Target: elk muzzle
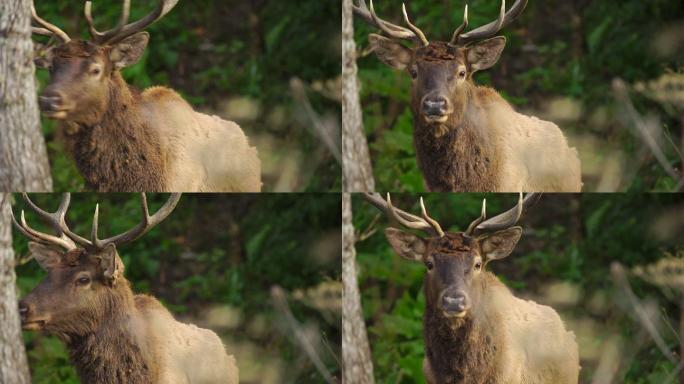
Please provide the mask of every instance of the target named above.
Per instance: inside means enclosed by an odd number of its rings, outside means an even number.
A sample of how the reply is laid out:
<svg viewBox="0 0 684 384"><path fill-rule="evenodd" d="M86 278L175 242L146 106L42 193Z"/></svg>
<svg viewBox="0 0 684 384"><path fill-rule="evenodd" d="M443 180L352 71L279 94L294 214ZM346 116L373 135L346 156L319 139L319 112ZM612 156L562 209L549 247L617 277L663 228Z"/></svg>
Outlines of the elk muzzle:
<svg viewBox="0 0 684 384"><path fill-rule="evenodd" d="M67 101L67 99L63 93L51 87L48 87L39 98L39 104L41 112L47 117L52 119L61 120L65 119L73 109L73 104Z"/></svg>
<svg viewBox="0 0 684 384"><path fill-rule="evenodd" d="M448 98L438 93L431 93L422 98L421 104L421 114L428 123L445 123L452 111L451 105Z"/></svg>
<svg viewBox="0 0 684 384"><path fill-rule="evenodd" d="M36 316L36 310L34 306L25 298L19 302L19 312L22 328L22 329L35 331L40 330L44 328L49 319L46 317Z"/></svg>
<svg viewBox="0 0 684 384"><path fill-rule="evenodd" d="M455 287L449 287L443 291L439 305L442 312L446 317L455 317L460 318L465 316L470 306L468 295L463 291Z"/></svg>

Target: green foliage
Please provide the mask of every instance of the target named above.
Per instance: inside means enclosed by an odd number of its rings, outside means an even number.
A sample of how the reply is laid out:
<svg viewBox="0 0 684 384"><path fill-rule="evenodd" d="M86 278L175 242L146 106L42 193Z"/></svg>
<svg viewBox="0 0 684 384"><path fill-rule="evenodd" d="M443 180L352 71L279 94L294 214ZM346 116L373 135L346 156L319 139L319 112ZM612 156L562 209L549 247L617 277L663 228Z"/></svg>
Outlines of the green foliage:
<svg viewBox="0 0 684 384"><path fill-rule="evenodd" d="M524 215L520 223L524 229L524 235L510 258L487 265L518 297L534 298L537 302L554 306L569 327L578 336L582 361L581 382L590 382L598 361L586 358L585 349L589 344L600 345L612 334L620 334L637 355L622 360L616 381L627 383L655 383L674 368L643 332L640 324L632 316L632 309L623 305L624 295L614 287L610 272L611 263L618 261L628 268L651 263L663 257L663 251L683 249L684 241L678 233L667 235L660 219L669 212L680 210L684 199L680 195L618 194L546 195ZM425 303L422 286L425 267L420 263L407 262L394 253L381 232L389 225L384 217L376 224L378 233L356 244L360 274L359 283L372 352L376 379L380 383L424 383L421 366L423 357L422 319ZM430 215L438 220L445 230L462 231L479 213L483 198L487 197L487 209L489 216L509 208L516 201L512 195L490 194L423 194ZM656 297L664 319L677 329L679 310L652 286L639 279L629 279L635 292L641 298ZM578 295L577 302L566 307L547 303L546 288L557 283L570 284ZM380 212L357 196L353 201L355 229L364 232ZM420 212L417 195L392 194L394 206L415 213ZM674 354L678 348L677 336L666 330L665 337ZM608 299L597 309L593 303L599 293ZM595 332L587 334L579 324L594 323ZM635 340L647 340L634 346Z"/></svg>
<svg viewBox="0 0 684 384"><path fill-rule="evenodd" d="M340 74L340 7L329 1L237 1L209 0L201 3L182 1L162 20L148 28L151 38L148 48L139 63L121 72L130 84L140 89L156 85L168 86L179 92L196 110L219 115L225 119L234 119L231 114L243 112L226 109L227 100L246 97L250 106L259 110L256 115L237 121L260 151L266 190L273 190L284 172L292 172L295 180L285 187L290 189L313 191L339 190L341 185L341 168L311 133L311 121L302 113L300 104L292 98L289 81L296 76L306 84L333 79ZM56 190L82 190L84 186L82 179L58 142L55 124L43 119ZM83 16L83 2L42 2L36 5L39 15L60 27L72 36L89 37ZM110 28L118 19L122 8L119 0L93 4L95 23L100 30ZM340 120L340 102L324 96L325 92L307 90L313 109L323 117ZM150 2L134 2L131 7L131 20L137 20L152 10ZM300 158L296 170L283 169L285 163L278 158ZM38 70L39 84L45 85L48 78L46 71Z"/></svg>
<svg viewBox="0 0 684 384"><path fill-rule="evenodd" d="M337 375L339 368L333 354L340 356L340 314L316 305L314 297L304 293L340 279L340 196L328 194L300 196L284 194L247 195L184 195L173 213L164 222L135 242L117 248L125 264L125 276L132 282L134 292L155 295L178 319L198 323L207 309L218 306L231 308L239 314L239 323L217 331L235 355L243 377L259 381L264 369L276 362L288 368L281 372L280 382L287 383L321 381L312 363L304 356L300 346L289 336L292 332L284 323L282 314L272 306L270 291L273 286L281 286L288 294L290 307L297 320L318 330L323 338L328 340L332 351L321 356L329 371ZM68 219L74 233L89 235L94 205L100 203L100 237L108 237L133 227L140 219L140 204L138 195L118 194L104 195L74 194ZM53 338L26 331L25 338L34 383L78 383L62 343ZM45 274L34 261L30 261L17 268L18 284L23 297L44 278ZM59 195L33 195L37 204L48 209L56 209ZM27 241L15 231L14 248L18 255L27 255ZM168 195L155 194L148 196L151 211L158 209ZM46 229L31 211L27 210L27 221L36 228ZM25 206L19 197L14 209L16 213ZM245 353L256 348L257 356ZM257 323L268 325L255 329Z"/></svg>
<svg viewBox="0 0 684 384"><path fill-rule="evenodd" d="M681 54L675 57L661 56L654 48L655 41L666 26L684 17L684 7L679 0L639 1L554 1L529 2L522 16L501 32L507 37L507 45L499 62L492 69L475 75L475 83L494 87L519 111L553 121L561 127L572 145L577 147L583 164L584 191L594 191L600 184L606 160L614 160L618 154L627 159L618 171L613 171L622 182L614 187L623 190L673 190L674 182L651 157L640 155L643 145L626 122L620 120L622 112L614 97L611 82L618 77L630 84L654 79L670 70L677 71L684 67ZM356 17L355 24L355 39L360 50L367 54L359 59L359 75L362 85L362 105L375 176L379 190L414 192L424 190L422 176L417 166L411 136L413 128L410 109L410 80L408 74L385 67L369 50L367 34L379 32ZM448 40L456 27L461 24L465 0L438 2L427 0L414 0L407 4L408 12L416 25L424 31L430 40ZM674 143L681 143L682 129L678 114L665 111L666 105L648 100L634 92L634 102L640 113L657 116ZM500 5L500 0L468 1L470 28L478 27L494 19ZM400 3L379 0L374 7L382 18L403 25ZM548 102L555 99L566 100L580 110L579 115L567 119L550 109ZM670 148L665 153L673 164L680 168L679 156Z"/></svg>

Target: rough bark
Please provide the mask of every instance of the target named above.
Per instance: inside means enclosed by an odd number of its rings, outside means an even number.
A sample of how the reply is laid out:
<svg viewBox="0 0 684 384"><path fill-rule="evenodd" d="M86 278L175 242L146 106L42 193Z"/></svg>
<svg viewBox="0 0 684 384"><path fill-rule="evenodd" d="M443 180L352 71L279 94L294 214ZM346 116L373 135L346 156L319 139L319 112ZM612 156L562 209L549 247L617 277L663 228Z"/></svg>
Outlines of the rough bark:
<svg viewBox="0 0 684 384"><path fill-rule="evenodd" d="M30 16L31 0L2 0L0 4L0 191L44 192L52 190L52 183L44 138L41 133L34 76L33 53L33 45L31 39Z"/></svg>
<svg viewBox="0 0 684 384"><path fill-rule="evenodd" d="M357 278L357 273L354 229L352 221L351 195L344 192L342 202L342 238L343 244L342 267L343 293L343 322L342 343L343 365L343 383L366 384L374 384L372 361L361 304L360 295Z"/></svg>
<svg viewBox="0 0 684 384"><path fill-rule="evenodd" d="M367 142L364 132L358 86L356 58L356 48L354 40L352 5L352 0L343 0L342 25L342 57L343 65L342 72L343 84L342 88L343 106L342 142L343 162L343 179L344 191L351 192L373 192L375 187Z"/></svg>
<svg viewBox="0 0 684 384"><path fill-rule="evenodd" d="M14 256L12 244L9 203L10 205L10 194L0 193L0 325L0 383L27 384L31 383L21 332L18 310L18 302L15 289Z"/></svg>

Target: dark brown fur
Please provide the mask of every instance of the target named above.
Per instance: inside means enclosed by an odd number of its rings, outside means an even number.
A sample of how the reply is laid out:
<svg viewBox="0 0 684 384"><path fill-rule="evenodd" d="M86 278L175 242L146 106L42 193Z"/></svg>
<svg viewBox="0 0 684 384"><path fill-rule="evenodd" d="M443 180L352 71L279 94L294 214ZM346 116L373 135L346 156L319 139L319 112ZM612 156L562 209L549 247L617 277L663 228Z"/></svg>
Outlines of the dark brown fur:
<svg viewBox="0 0 684 384"><path fill-rule="evenodd" d="M75 161L89 188L101 191L133 192L138 191L164 191L166 180L164 179L165 165L158 135L148 127L140 116L137 107L139 100L139 92L126 84L118 72L112 73L108 107L100 122L91 126L79 126L74 135L68 135L67 147L72 148Z"/></svg>
<svg viewBox="0 0 684 384"><path fill-rule="evenodd" d="M76 105L62 121L59 137L64 140L66 149L72 154L79 170L85 179L88 188L103 192L164 191L166 186L166 165L159 134L151 128L140 112L139 105L143 102L140 92L126 83L110 58L115 47L96 45L89 41L73 40L53 48L50 55L51 82L42 94L51 96L60 95L63 103ZM95 81L91 72L93 64L101 64L101 73Z"/></svg>
<svg viewBox="0 0 684 384"><path fill-rule="evenodd" d="M500 163L496 153L496 149L491 145L486 132L480 129L469 121L466 116L459 121L455 117L451 117L445 124L441 135L436 134L435 127L426 123L420 116L414 113L414 143L419 167L424 177L429 190L437 192L445 192L452 191L457 192L476 191L491 192L496 190L496 177Z"/></svg>
<svg viewBox="0 0 684 384"><path fill-rule="evenodd" d="M154 355L154 351L140 344L134 335L133 330L139 331L147 345L154 345L155 341L149 339L152 335L135 322L144 312L164 308L154 298L144 295L134 295L129 282L123 276L119 276L114 284L101 280L102 271L98 261L89 253L80 248L64 255L59 262L53 263L48 273L48 278L39 284L22 302L30 302L31 308L41 313L52 313L56 310L62 311L43 326L42 331L56 336L66 344L73 365L83 383L113 384L118 383L144 384L157 382L159 374L158 358ZM72 286L74 278L81 275L85 271L89 271L94 280L92 289L98 293L84 297L71 297L72 303L65 305L65 298L59 297ZM76 305L71 309L63 309L63 306Z"/></svg>
<svg viewBox="0 0 684 384"><path fill-rule="evenodd" d="M495 365L494 361L497 347L494 338L489 335L486 328L479 326L470 315L461 321L449 320L439 314L436 308L427 306L424 316L424 334L425 352L435 379L435 384L487 384L495 381Z"/></svg>
<svg viewBox="0 0 684 384"><path fill-rule="evenodd" d="M418 159L418 164L430 191L453 191L457 192L474 191L491 192L496 190L496 180L499 164L497 152L488 136L489 132L472 119L481 112L481 105L493 101L491 93L501 100L493 89L475 86L470 77L462 89L453 89L450 98L454 110L448 121L437 126L424 120L420 111L420 106L425 90L413 87L411 107L414 118L414 143ZM456 64L467 65L464 51L436 41L425 48L418 49L415 54L417 60L432 62L450 61Z"/></svg>

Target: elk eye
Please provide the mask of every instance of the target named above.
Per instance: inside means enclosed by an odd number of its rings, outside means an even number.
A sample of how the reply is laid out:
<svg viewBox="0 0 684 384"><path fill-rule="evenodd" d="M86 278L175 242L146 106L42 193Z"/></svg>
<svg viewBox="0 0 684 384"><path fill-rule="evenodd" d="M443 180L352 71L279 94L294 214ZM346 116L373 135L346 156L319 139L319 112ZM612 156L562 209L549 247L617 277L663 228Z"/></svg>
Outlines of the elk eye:
<svg viewBox="0 0 684 384"><path fill-rule="evenodd" d="M477 261L474 266L474 268L476 271L481 269L482 265L481 261Z"/></svg>
<svg viewBox="0 0 684 384"><path fill-rule="evenodd" d="M91 70L91 74L95 76L95 75L99 75L101 73L101 69L99 68L95 68Z"/></svg>
<svg viewBox="0 0 684 384"><path fill-rule="evenodd" d="M77 281L77 285L86 285L90 283L91 281L89 277L80 277Z"/></svg>
<svg viewBox="0 0 684 384"><path fill-rule="evenodd" d="M459 77L461 78L465 78L466 74L466 71L465 70L461 70L459 73Z"/></svg>
<svg viewBox="0 0 684 384"><path fill-rule="evenodd" d="M409 72L411 76L413 79L417 78L418 74L418 72L414 69L413 68L409 70Z"/></svg>
<svg viewBox="0 0 684 384"><path fill-rule="evenodd" d="M425 264L428 270L432 270L434 268L434 264L430 261L426 261Z"/></svg>

